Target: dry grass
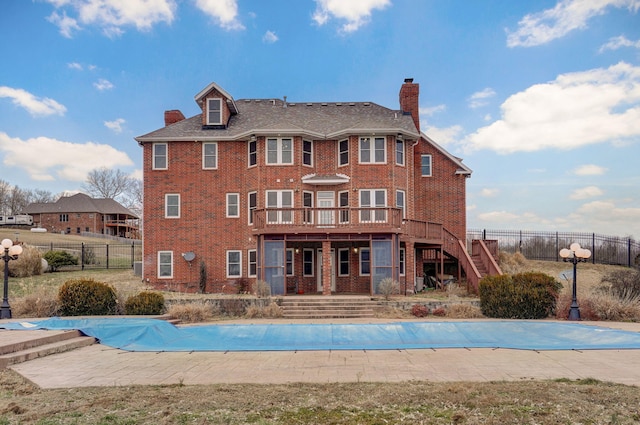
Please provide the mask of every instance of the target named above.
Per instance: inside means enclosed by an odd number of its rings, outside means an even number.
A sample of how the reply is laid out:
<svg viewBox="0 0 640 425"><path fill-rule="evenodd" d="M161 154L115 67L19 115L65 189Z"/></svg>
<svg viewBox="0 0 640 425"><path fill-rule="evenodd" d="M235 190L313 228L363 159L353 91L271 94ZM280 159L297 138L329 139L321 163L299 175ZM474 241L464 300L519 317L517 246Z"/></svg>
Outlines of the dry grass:
<svg viewBox="0 0 640 425"><path fill-rule="evenodd" d="M178 303L170 305L167 310L167 314L173 318L179 320L184 323L192 323L205 322L211 319L214 315L212 307L204 302L191 302L187 303Z"/></svg>
<svg viewBox="0 0 640 425"><path fill-rule="evenodd" d="M281 307L276 304L277 303L272 302L266 307L257 306L253 305L248 307L245 314L246 318L279 318L283 316L283 312Z"/></svg>
<svg viewBox="0 0 640 425"><path fill-rule="evenodd" d="M466 303L461 303L457 304L453 304L449 305L446 309L446 317L450 318L465 319L480 318L484 317L481 310L478 306Z"/></svg>
<svg viewBox="0 0 640 425"><path fill-rule="evenodd" d="M57 298L57 290L47 287L38 287L31 293L17 299L16 302L12 303L12 312L15 317L25 317L32 318L51 317L57 314L59 308L59 304Z"/></svg>

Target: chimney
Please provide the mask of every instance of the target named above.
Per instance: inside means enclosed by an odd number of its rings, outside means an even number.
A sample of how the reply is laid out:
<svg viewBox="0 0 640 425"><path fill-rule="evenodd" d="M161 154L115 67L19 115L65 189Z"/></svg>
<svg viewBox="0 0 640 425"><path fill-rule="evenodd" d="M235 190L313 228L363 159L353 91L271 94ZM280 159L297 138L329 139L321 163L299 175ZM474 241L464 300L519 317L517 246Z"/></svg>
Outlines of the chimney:
<svg viewBox="0 0 640 425"><path fill-rule="evenodd" d="M413 78L406 78L400 90L399 97L400 108L404 114L410 114L414 121L417 130L420 131L419 108L419 84L413 84Z"/></svg>
<svg viewBox="0 0 640 425"><path fill-rule="evenodd" d="M165 114L164 115L165 127L170 125L181 121L185 119L185 117L180 110L168 110L163 113Z"/></svg>

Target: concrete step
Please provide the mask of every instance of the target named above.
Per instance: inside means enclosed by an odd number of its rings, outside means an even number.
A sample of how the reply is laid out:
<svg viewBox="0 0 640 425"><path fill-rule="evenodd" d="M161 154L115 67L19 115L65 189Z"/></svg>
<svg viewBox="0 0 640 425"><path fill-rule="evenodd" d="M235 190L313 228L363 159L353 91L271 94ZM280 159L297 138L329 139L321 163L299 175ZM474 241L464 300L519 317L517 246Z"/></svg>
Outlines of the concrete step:
<svg viewBox="0 0 640 425"><path fill-rule="evenodd" d="M77 336L60 340L17 350L0 356L0 369L5 368L10 365L19 363L50 355L64 352L91 345L96 342L95 338L86 336ZM38 340L42 342L42 338Z"/></svg>
<svg viewBox="0 0 640 425"><path fill-rule="evenodd" d="M283 312L283 317L288 318L303 319L326 318L365 318L374 317L374 310L377 304L368 297L335 297L308 297L286 298L281 301L281 305Z"/></svg>

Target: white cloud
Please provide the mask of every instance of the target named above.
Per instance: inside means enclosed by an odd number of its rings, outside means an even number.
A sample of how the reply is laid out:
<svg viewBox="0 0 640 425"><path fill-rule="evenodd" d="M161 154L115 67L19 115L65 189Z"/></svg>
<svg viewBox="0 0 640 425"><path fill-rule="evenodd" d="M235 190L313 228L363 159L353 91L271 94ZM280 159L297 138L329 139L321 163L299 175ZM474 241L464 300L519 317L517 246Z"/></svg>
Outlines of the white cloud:
<svg viewBox="0 0 640 425"><path fill-rule="evenodd" d="M67 64L68 68L73 69L79 70L81 71L83 70L83 66L80 63L74 62Z"/></svg>
<svg viewBox="0 0 640 425"><path fill-rule="evenodd" d="M610 200L608 201L595 201L584 204L576 210L574 220L584 220L587 224L586 228L600 229L598 231L602 233L623 236L633 235L640 236L640 225L637 218L640 217L640 207L626 207L617 205L615 201Z"/></svg>
<svg viewBox="0 0 640 425"><path fill-rule="evenodd" d="M156 24L161 22L172 23L177 5L174 0L65 0L47 0L57 9L62 9L62 17L55 10L48 20L58 26L62 35L68 38L72 38L72 31L81 29L79 23L83 25L94 25L101 29L105 35L112 37L124 33L123 27L133 26L140 31L148 31ZM69 17L68 14L72 14L77 17Z"/></svg>
<svg viewBox="0 0 640 425"><path fill-rule="evenodd" d="M122 118L117 118L116 120L112 121L105 121L104 124L105 126L113 131L118 134L122 132L122 126L126 121Z"/></svg>
<svg viewBox="0 0 640 425"><path fill-rule="evenodd" d="M496 92L490 88L486 88L481 91L475 93L471 95L468 99L468 103L470 108L474 109L480 107L488 105L487 99L488 99L496 95Z"/></svg>
<svg viewBox="0 0 640 425"><path fill-rule="evenodd" d="M616 50L622 47L631 47L635 48L640 49L640 40L634 41L629 40L624 36L619 36L617 37L613 37L609 39L609 41L600 48L599 51L601 53L607 50Z"/></svg>
<svg viewBox="0 0 640 425"><path fill-rule="evenodd" d="M466 150L489 149L505 154L521 151L531 152L549 148L570 149L592 144L629 140L640 135L640 67L621 62L606 69L602 68L560 75L553 81L532 86L509 97L501 106L502 118L466 137L463 143Z"/></svg>
<svg viewBox="0 0 640 425"><path fill-rule="evenodd" d="M226 30L242 30L245 28L239 20L237 16L238 14L237 0L196 0L195 4L199 9L212 18L221 27Z"/></svg>
<svg viewBox="0 0 640 425"><path fill-rule="evenodd" d="M608 170L606 168L592 164L586 164L578 167L572 170L573 174L581 176L596 175L602 175Z"/></svg>
<svg viewBox="0 0 640 425"><path fill-rule="evenodd" d="M480 192L480 196L487 198L494 198L498 195L500 191L498 189L492 188L483 188Z"/></svg>
<svg viewBox="0 0 640 425"><path fill-rule="evenodd" d="M346 23L342 25L341 30L346 33L354 32L369 21L373 10L382 10L391 4L391 0L354 0L350 1L338 0L316 0L317 7L313 15L313 20L319 25L324 25L332 18L346 20Z"/></svg>
<svg viewBox="0 0 640 425"><path fill-rule="evenodd" d="M517 30L513 32L507 31L507 47L515 47L519 46L530 47L544 44L564 36L573 30L586 28L588 20L596 16L605 14L607 7L626 8L633 12L637 12L640 7L640 0L561 0L553 8L544 10L540 12L526 15L519 21Z"/></svg>
<svg viewBox="0 0 640 425"><path fill-rule="evenodd" d="M421 127L426 134L434 141L440 145L444 146L452 144L458 142L461 134L463 133L463 129L460 125L455 125L450 127L442 128L431 126L421 125Z"/></svg>
<svg viewBox="0 0 640 425"><path fill-rule="evenodd" d="M99 90L100 91L110 90L114 88L114 85L109 81L105 79L99 79L98 81L93 84L95 88Z"/></svg>
<svg viewBox="0 0 640 425"><path fill-rule="evenodd" d="M66 111L66 107L52 99L48 98L39 98L28 92L22 89L17 89L0 85L0 98L10 98L14 104L23 108L33 116L64 115Z"/></svg>
<svg viewBox="0 0 640 425"><path fill-rule="evenodd" d="M577 189L573 191L573 193L568 197L573 200L579 200L592 198L597 197L603 195L603 191L599 188L595 186L588 186L586 187Z"/></svg>
<svg viewBox="0 0 640 425"><path fill-rule="evenodd" d="M442 112L446 110L446 105L442 104L439 105L431 107L420 107L419 110L419 115L424 116L431 116L437 113Z"/></svg>
<svg viewBox="0 0 640 425"><path fill-rule="evenodd" d="M275 33L276 32L271 31L267 31L263 36L262 40L266 43L275 43L279 39Z"/></svg>
<svg viewBox="0 0 640 425"><path fill-rule="evenodd" d="M81 143L67 142L45 137L32 138L25 140L10 137L6 133L0 132L0 150L4 155L3 165L24 169L33 180L44 181L53 181L59 179L81 182L85 180L89 171L102 167L113 168L133 165L133 162L126 153L117 150L110 145L91 142Z"/></svg>

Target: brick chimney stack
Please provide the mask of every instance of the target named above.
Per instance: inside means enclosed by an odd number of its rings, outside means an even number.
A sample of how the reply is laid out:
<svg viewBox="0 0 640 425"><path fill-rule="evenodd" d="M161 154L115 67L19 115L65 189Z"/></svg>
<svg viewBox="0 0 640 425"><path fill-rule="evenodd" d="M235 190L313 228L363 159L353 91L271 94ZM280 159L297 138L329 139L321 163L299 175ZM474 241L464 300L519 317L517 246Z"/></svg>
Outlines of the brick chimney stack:
<svg viewBox="0 0 640 425"><path fill-rule="evenodd" d="M164 114L165 127L170 125L181 121L185 119L185 117L180 110L167 110Z"/></svg>
<svg viewBox="0 0 640 425"><path fill-rule="evenodd" d="M401 87L399 95L399 99L400 107L403 113L407 113L411 115L418 131L420 131L419 106L419 84L413 84L413 78L406 78L403 85Z"/></svg>

